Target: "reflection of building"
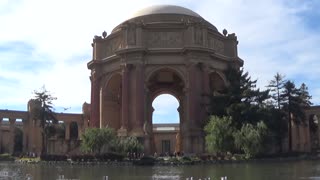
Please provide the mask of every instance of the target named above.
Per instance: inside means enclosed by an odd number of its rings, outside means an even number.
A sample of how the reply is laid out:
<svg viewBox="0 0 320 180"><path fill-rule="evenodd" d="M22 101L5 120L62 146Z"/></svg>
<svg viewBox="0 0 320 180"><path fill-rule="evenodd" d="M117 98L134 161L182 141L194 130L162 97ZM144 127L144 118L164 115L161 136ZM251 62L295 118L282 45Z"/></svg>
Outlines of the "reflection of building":
<svg viewBox="0 0 320 180"><path fill-rule="evenodd" d="M243 65L243 61L238 57L237 48L238 41L235 34L230 34L225 30L221 34L216 27L196 13L183 7L165 5L167 6L154 6L141 10L129 19L114 28L108 36L105 32L100 36L95 36L93 40L93 59L88 63L88 67L91 71L91 105L86 103L83 106L83 114L57 114L57 118L64 122L64 138L52 137L48 144L48 152L57 153L75 152L78 145L80 134L88 127L110 127L115 129L119 136L137 136L144 144L146 153L160 153L180 151L187 153L204 153L204 134L202 128L203 122L206 117L206 112L202 105L208 101L203 94L214 93L228 85L223 72L228 66L239 68ZM0 151L13 152L13 138L16 119L21 119L23 123L23 152L41 152L41 139L40 130L29 112L33 101L29 102L28 112L1 110L0 115L0 123L3 118L8 118L10 126L0 128ZM179 102L180 123L176 125L152 125L152 118L153 110L152 103L155 98L164 93L173 95ZM306 151L310 150L309 128L293 128L292 132L300 136L293 139L296 150Z"/></svg>

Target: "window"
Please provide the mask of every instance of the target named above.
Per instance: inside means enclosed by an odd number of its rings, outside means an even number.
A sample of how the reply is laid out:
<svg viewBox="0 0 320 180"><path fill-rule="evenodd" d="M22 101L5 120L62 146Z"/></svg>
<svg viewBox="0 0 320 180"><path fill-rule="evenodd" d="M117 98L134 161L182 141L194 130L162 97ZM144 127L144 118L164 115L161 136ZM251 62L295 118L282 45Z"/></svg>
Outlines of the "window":
<svg viewBox="0 0 320 180"><path fill-rule="evenodd" d="M170 140L162 140L162 153L164 154L168 153L169 155L170 151Z"/></svg>

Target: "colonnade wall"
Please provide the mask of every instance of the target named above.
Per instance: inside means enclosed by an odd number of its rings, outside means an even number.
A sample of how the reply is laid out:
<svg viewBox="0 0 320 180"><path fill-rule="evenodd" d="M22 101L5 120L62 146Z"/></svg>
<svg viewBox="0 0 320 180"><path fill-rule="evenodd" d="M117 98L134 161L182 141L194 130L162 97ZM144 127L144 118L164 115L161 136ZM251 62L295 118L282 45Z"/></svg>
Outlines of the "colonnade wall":
<svg viewBox="0 0 320 180"><path fill-rule="evenodd" d="M39 121L31 118L32 117L31 112L27 111L0 110L0 153L14 153L16 150L19 153L31 153L40 154L42 149L42 143L41 134L42 130L39 126ZM64 137L60 138L55 135L48 137L47 152L53 154L61 154L66 153L72 151L77 151L77 147L79 146L79 142L81 135L86 127L89 125L84 121L85 117L81 114L55 113L55 117L60 122L54 126L58 126L63 124L64 128ZM22 149L18 150L14 149L15 145L15 129L18 128L22 131ZM76 138L71 138L70 133L72 131L71 124L75 123L77 127Z"/></svg>

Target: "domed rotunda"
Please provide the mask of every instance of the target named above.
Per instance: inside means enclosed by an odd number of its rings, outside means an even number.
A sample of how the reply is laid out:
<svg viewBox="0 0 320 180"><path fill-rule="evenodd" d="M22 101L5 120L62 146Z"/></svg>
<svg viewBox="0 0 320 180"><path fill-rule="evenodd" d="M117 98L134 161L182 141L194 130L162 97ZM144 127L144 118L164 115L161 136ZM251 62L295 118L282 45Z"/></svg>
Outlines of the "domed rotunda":
<svg viewBox="0 0 320 180"><path fill-rule="evenodd" d="M165 139L169 139L169 149L166 145L165 151L191 153L204 153L204 140L203 123L207 117L206 108L202 107L209 101L202 95L221 90L226 87L228 83L223 72L229 66L237 68L243 66L243 61L238 57L237 48L238 41L235 34L228 34L226 30L220 33L217 28L194 11L183 7L170 5L156 5L140 10L127 20L115 27L109 35L105 32L100 36L95 36L93 40L93 59L88 63L88 67L91 71L91 96L90 113L88 120L90 127L110 127L115 129L119 136L136 136L143 143L145 153L150 154L160 151ZM180 122L176 129L174 138L156 133L152 121L153 112L152 101L161 94L169 94L175 97L179 103L178 111Z"/></svg>

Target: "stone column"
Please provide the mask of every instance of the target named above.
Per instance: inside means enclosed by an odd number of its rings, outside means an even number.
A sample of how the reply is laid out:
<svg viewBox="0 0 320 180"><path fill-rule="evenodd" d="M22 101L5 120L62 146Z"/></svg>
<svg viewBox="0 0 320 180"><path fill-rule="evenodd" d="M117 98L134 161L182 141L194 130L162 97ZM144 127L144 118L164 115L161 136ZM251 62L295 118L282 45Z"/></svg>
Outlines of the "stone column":
<svg viewBox="0 0 320 180"><path fill-rule="evenodd" d="M9 118L10 128L10 141L11 143L9 149L9 153L12 154L14 153L14 145L15 143L14 144L15 140L14 142L15 138L14 140L15 136L14 130L15 128L15 123L16 119L12 118Z"/></svg>
<svg viewBox="0 0 320 180"><path fill-rule="evenodd" d="M195 114L196 106L199 105L195 103L198 103L194 101L196 101L196 95L195 88L196 90L195 83L196 85L195 80L196 80L195 77L196 73L195 68L196 68L194 63L190 63L189 65L188 63L188 78L189 82L188 89L186 89L187 101L187 111L189 114L190 115L186 116L190 118L188 120L192 128L193 124L194 125L195 118Z"/></svg>
<svg viewBox="0 0 320 180"><path fill-rule="evenodd" d="M201 87L201 81L202 77L199 74L199 67L197 63L192 62L187 65L188 69L188 83L187 88L185 92L186 96L186 106L187 104L186 111L187 117L186 121L187 120L184 124L185 128L183 138L184 144L183 142L184 151L187 153L196 153L200 152L202 148L202 144L200 143L203 139L202 135L201 122L201 113L200 104L201 106L200 97L202 92Z"/></svg>
<svg viewBox="0 0 320 180"><path fill-rule="evenodd" d="M210 101L208 96L211 94L210 91L210 84L209 69L205 66L207 65L203 65L202 68L202 80L203 78L202 87L202 100L201 104L203 104L203 107L201 109L202 113L201 120L204 121L207 117L207 106L209 105Z"/></svg>
<svg viewBox="0 0 320 180"><path fill-rule="evenodd" d="M191 117L189 113L190 109L190 91L187 87L186 89L185 87L184 92L183 109L180 110L180 118L182 118L180 122L181 122L181 128L182 144L182 148L184 153L190 153L191 151L191 133L190 131Z"/></svg>
<svg viewBox="0 0 320 180"><path fill-rule="evenodd" d="M144 142L145 153L148 154L153 155L153 154L156 150L154 138L153 129L152 118L154 110L154 108L150 104L148 113L147 118L146 120L149 125L149 127L146 127L144 131L145 131L146 135L145 136L145 144Z"/></svg>
<svg viewBox="0 0 320 180"><path fill-rule="evenodd" d="M65 140L70 140L70 123L69 122L65 122Z"/></svg>
<svg viewBox="0 0 320 180"><path fill-rule="evenodd" d="M121 136L127 136L128 125L129 109L129 89L128 91L129 83L129 67L127 66L130 66L126 64L122 66L122 88L121 111L121 127L118 131L118 134Z"/></svg>
<svg viewBox="0 0 320 180"><path fill-rule="evenodd" d="M134 130L135 135L138 136L143 136L143 130L142 130L144 122L144 81L143 74L144 68L142 64L137 64L136 67L136 107L136 116L135 121L136 119Z"/></svg>
<svg viewBox="0 0 320 180"><path fill-rule="evenodd" d="M28 120L24 119L22 119L23 125L23 152L27 152L28 148L28 128L29 130L28 125Z"/></svg>
<svg viewBox="0 0 320 180"><path fill-rule="evenodd" d="M90 127L99 127L100 123L100 118L99 120L100 114L100 106L99 108L100 102L100 95L99 88L100 84L99 79L96 74L97 73L93 72L91 78L91 110L90 123Z"/></svg>
<svg viewBox="0 0 320 180"><path fill-rule="evenodd" d="M81 140L81 136L83 131L83 126L84 126L83 122L77 123L78 125L78 138L76 139Z"/></svg>

